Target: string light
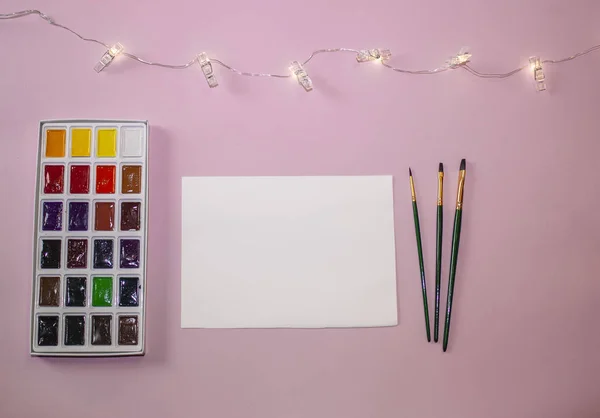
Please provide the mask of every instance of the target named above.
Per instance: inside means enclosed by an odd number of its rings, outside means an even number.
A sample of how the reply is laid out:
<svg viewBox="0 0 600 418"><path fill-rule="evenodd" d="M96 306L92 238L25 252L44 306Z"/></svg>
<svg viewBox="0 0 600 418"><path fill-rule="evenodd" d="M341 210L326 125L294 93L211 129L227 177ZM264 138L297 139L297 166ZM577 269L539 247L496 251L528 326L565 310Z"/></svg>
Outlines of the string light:
<svg viewBox="0 0 600 418"><path fill-rule="evenodd" d="M373 61L380 62L384 67L399 73L414 75L430 75L460 68L479 78L488 79L503 79L511 77L530 66L532 70L537 92L546 90L546 82L543 64L558 64L570 61L594 52L600 49L600 43L587 49L566 57L554 60L548 59L542 60L538 57L531 57L528 65L523 65L507 72L501 73L489 73L479 72L469 65L472 56L465 47L457 54L446 61L444 65L433 69L419 70L413 70L395 67L389 64L391 53L389 49L364 49L336 48L315 50L305 62L294 61L290 67L292 74L260 73L241 71L215 58L210 58L204 53L200 54L184 64L168 64L157 62L152 62L130 53L124 51L122 45L118 43L112 46L96 39L86 38L70 28L58 23L54 19L38 10L24 10L0 15L0 20L23 18L30 15L36 15L50 25L66 30L76 36L83 41L104 46L107 50L95 67L96 72L100 72L109 65L119 55L132 59L142 64L170 69L185 69L198 62L208 83L211 88L218 86L214 71L213 64L217 65L238 75L252 77L286 78L295 77L307 92L313 90L312 81L306 71L305 67L316 55L324 53L339 53L350 52L356 54L356 59L359 63Z"/></svg>
<svg viewBox="0 0 600 418"><path fill-rule="evenodd" d="M386 61L390 59L391 53L389 49L373 49L369 50L360 50L357 55L355 59L359 62L364 62L376 60L379 61Z"/></svg>
<svg viewBox="0 0 600 418"><path fill-rule="evenodd" d="M124 48L120 43L116 43L116 44L109 48L104 54L94 68L95 71L99 73L105 68L110 65L114 58L123 52Z"/></svg>
<svg viewBox="0 0 600 418"><path fill-rule="evenodd" d="M468 48L464 47L466 48L462 48L458 54L448 60L447 63L448 67L453 69L466 64L469 62L472 56L473 55L468 52Z"/></svg>
<svg viewBox="0 0 600 418"><path fill-rule="evenodd" d="M530 67L532 71L534 80L536 84L536 88L537 92L546 90L545 77L543 70L541 61L539 57L529 57Z"/></svg>
<svg viewBox="0 0 600 418"><path fill-rule="evenodd" d="M212 88L217 87L218 83L214 74L213 68L210 60L205 52L198 55L198 61L201 68L208 84Z"/></svg>
<svg viewBox="0 0 600 418"><path fill-rule="evenodd" d="M306 92L312 91L313 87L312 85L312 81L306 72L301 64L297 61L293 61L290 66L290 70L297 79L299 84L304 88Z"/></svg>

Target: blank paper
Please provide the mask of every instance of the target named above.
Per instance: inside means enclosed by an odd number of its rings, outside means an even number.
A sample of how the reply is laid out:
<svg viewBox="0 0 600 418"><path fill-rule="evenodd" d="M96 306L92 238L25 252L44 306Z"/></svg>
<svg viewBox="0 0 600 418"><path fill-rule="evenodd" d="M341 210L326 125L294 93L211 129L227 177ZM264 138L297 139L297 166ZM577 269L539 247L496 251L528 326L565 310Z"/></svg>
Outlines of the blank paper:
<svg viewBox="0 0 600 418"><path fill-rule="evenodd" d="M302 328L391 326L397 324L397 310L392 176L328 176L324 177L183 177L182 182L182 230L181 327L186 328L270 328L283 327Z"/></svg>

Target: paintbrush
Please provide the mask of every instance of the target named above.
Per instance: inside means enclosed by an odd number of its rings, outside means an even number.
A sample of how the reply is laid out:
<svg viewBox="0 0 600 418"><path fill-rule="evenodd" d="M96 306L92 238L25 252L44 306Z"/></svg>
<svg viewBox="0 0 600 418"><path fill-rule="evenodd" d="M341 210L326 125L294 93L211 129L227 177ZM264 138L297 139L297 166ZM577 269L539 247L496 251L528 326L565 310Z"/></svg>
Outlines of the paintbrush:
<svg viewBox="0 0 600 418"><path fill-rule="evenodd" d="M443 164L439 162L438 179L437 212L436 233L436 263L435 294L434 334L434 342L438 342L439 328L439 314L440 304L441 282L442 243L443 229L443 181L444 175L443 168Z"/></svg>
<svg viewBox="0 0 600 418"><path fill-rule="evenodd" d="M412 201L415 230L419 263L424 312L426 332L428 342L431 342L430 329L428 307L426 287L425 274L423 258L421 239L418 210L415 189L411 170L409 167L409 177Z"/></svg>
<svg viewBox="0 0 600 418"><path fill-rule="evenodd" d="M465 159L461 159L457 192L456 207L452 239L452 243L450 259L450 273L449 278L447 299L443 347L443 351L447 350L449 336L454 289L456 273L461 227L463 198L466 170L466 163Z"/></svg>

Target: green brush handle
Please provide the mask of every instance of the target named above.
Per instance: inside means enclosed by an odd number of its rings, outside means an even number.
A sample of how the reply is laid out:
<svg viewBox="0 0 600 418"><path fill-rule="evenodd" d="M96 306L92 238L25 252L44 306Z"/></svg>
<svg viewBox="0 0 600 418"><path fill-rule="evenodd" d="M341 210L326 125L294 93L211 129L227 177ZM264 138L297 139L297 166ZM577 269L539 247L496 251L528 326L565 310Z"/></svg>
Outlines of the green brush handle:
<svg viewBox="0 0 600 418"><path fill-rule="evenodd" d="M434 342L438 342L439 328L439 314L440 304L441 282L442 247L443 225L443 205L437 205L437 222L436 229L437 233L436 240L436 273L435 306L434 329Z"/></svg>
<svg viewBox="0 0 600 418"><path fill-rule="evenodd" d="M423 301L427 339L429 343L431 341L430 330L430 323L429 318L427 297L425 275L422 249L420 228L418 212L417 202L413 200L413 211L417 244L421 282Z"/></svg>
<svg viewBox="0 0 600 418"><path fill-rule="evenodd" d="M459 245L461 230L462 209L457 209L455 213L454 226L451 251L450 264L450 271L448 287L447 304L445 320L445 324L443 344L443 352L447 349L450 327L451 315L453 298L455 281Z"/></svg>

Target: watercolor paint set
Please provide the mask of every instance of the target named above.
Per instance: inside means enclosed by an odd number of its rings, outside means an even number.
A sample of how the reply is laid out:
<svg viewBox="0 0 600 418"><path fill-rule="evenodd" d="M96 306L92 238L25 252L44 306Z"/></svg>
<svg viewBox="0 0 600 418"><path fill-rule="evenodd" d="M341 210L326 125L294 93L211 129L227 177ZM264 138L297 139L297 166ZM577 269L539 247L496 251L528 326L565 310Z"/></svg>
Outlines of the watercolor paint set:
<svg viewBox="0 0 600 418"><path fill-rule="evenodd" d="M58 356L116 356L144 354L145 316L148 180L148 125L146 121L89 120L51 120L41 122L38 157L34 238L31 332L31 354Z"/></svg>

